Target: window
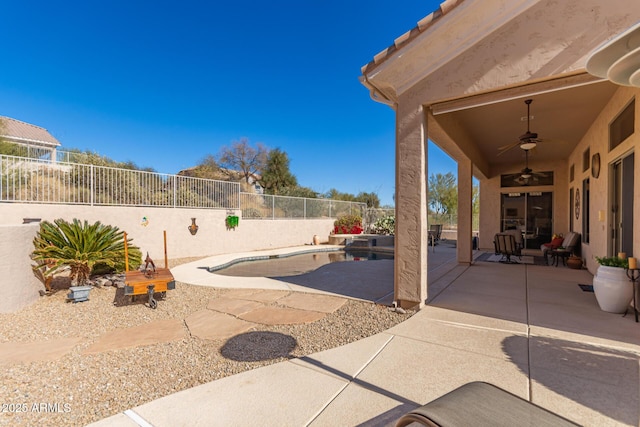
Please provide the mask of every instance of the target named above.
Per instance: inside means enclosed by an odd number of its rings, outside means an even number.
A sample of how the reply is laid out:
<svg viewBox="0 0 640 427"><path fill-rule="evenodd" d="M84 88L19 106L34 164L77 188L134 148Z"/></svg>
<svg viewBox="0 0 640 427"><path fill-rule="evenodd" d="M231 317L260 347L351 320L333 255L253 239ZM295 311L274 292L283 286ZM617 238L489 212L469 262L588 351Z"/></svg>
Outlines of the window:
<svg viewBox="0 0 640 427"><path fill-rule="evenodd" d="M583 153L583 159L582 170L583 172L587 171L590 167L590 148L587 148Z"/></svg>
<svg viewBox="0 0 640 427"><path fill-rule="evenodd" d="M535 171L526 179L522 177L522 172L511 174L507 174L501 175L501 187L505 188L529 186L545 186L554 184L554 175L553 171L543 171L539 172Z"/></svg>
<svg viewBox="0 0 640 427"><path fill-rule="evenodd" d="M582 205L581 209L582 213L582 238L583 243L589 243L590 227L589 201L590 197L589 180L590 178L586 178L583 182L582 189Z"/></svg>
<svg viewBox="0 0 640 427"><path fill-rule="evenodd" d="M569 196L570 216L569 227L569 231L572 232L574 231L574 217L575 213L574 208L574 190L572 187L570 190Z"/></svg>
<svg viewBox="0 0 640 427"><path fill-rule="evenodd" d="M574 178L574 165L573 163L570 167L569 176L570 182L573 182Z"/></svg>
<svg viewBox="0 0 640 427"><path fill-rule="evenodd" d="M635 115L635 100L632 100L614 120L609 124L609 151L612 150L634 133L635 121L634 117Z"/></svg>

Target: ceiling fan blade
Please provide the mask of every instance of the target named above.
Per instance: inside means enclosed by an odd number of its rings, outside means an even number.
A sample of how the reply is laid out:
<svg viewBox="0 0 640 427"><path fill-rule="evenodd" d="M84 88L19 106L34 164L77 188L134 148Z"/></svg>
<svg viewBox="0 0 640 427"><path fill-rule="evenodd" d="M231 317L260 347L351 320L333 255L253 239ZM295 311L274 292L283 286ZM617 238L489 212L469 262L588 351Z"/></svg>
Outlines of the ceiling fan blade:
<svg viewBox="0 0 640 427"><path fill-rule="evenodd" d="M498 148L498 152L497 156L499 156L512 149L520 145L520 141L504 146Z"/></svg>

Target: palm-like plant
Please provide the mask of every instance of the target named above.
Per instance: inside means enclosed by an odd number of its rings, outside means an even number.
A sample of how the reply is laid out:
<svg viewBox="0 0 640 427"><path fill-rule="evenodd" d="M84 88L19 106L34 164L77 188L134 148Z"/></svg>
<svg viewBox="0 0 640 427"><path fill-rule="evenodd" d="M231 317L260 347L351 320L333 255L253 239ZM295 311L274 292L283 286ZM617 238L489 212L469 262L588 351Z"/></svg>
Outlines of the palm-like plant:
<svg viewBox="0 0 640 427"><path fill-rule="evenodd" d="M41 265L46 263L50 268L44 273L45 277L49 277L65 266L70 267L70 278L77 284L81 285L85 282L96 267L118 271L124 270L125 263L124 238L124 233L116 227L104 225L99 222L90 225L87 221L81 222L76 218L71 223L61 219L57 219L52 223L44 220L33 242L35 249L31 257ZM129 263L133 268L137 268L141 262L141 253L138 247L128 245Z"/></svg>

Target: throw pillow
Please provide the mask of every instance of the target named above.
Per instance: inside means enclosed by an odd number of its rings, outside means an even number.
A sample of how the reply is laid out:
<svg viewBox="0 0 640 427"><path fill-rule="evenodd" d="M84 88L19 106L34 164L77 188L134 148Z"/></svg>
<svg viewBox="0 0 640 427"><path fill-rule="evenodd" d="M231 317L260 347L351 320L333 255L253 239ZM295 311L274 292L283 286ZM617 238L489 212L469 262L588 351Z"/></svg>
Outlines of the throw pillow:
<svg viewBox="0 0 640 427"><path fill-rule="evenodd" d="M545 243L544 246L553 249L555 249L561 246L563 242L564 239L562 237L559 237L552 239L553 240L549 243Z"/></svg>

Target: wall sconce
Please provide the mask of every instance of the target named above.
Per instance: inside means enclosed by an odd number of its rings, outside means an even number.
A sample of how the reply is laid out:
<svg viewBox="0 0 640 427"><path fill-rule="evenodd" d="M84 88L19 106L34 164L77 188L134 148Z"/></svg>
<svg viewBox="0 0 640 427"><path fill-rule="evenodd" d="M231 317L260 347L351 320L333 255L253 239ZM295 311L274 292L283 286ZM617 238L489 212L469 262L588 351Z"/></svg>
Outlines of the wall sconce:
<svg viewBox="0 0 640 427"><path fill-rule="evenodd" d="M197 232L200 226L196 225L196 218L191 218L192 223L190 224L192 225L188 226L188 229L191 234L192 235L196 235Z"/></svg>
<svg viewBox="0 0 640 427"><path fill-rule="evenodd" d="M598 213L598 221L600 222L604 222L605 220L605 211L603 210L599 210Z"/></svg>

